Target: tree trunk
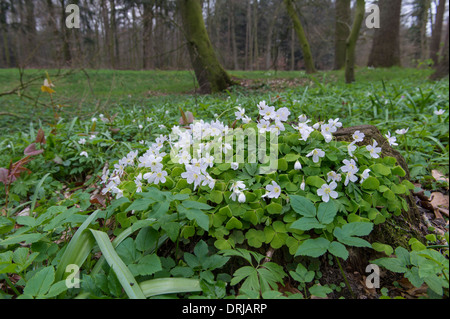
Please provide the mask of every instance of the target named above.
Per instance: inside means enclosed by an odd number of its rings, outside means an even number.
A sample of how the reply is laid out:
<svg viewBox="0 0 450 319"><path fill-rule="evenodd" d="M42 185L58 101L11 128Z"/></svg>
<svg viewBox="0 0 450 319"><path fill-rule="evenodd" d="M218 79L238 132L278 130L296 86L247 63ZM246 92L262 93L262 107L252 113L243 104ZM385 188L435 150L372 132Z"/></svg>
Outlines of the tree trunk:
<svg viewBox="0 0 450 319"><path fill-rule="evenodd" d="M400 66L401 63L400 58L400 20L402 0L380 0L379 3L381 15L380 16L380 28L376 29L368 65L374 67L387 67Z"/></svg>
<svg viewBox="0 0 450 319"><path fill-rule="evenodd" d="M237 70L239 69L238 57L238 53L236 37L235 17L234 12L235 3L234 0L230 1L231 8L230 12L231 18L231 37L232 45L233 57L233 61L234 69Z"/></svg>
<svg viewBox="0 0 450 319"><path fill-rule="evenodd" d="M63 59L64 65L70 65L72 58L70 48L69 36L70 38L69 30L66 26L65 9L66 7L65 0L60 0L61 8L60 26L61 30L61 40L63 45L62 46Z"/></svg>
<svg viewBox="0 0 450 319"><path fill-rule="evenodd" d="M441 45L443 22L445 12L446 4L446 0L440 0L437 9L434 27L433 29L431 42L430 47L430 57L433 61L435 66L439 63L439 58L438 56Z"/></svg>
<svg viewBox="0 0 450 319"><path fill-rule="evenodd" d="M449 22L447 19L447 28L445 41L443 49L441 54L439 63L435 66L436 71L435 72L430 78L432 80L438 80L443 78L449 75Z"/></svg>
<svg viewBox="0 0 450 319"><path fill-rule="evenodd" d="M151 57L152 53L153 31L153 16L154 18L153 9L154 1L147 1L143 3L144 12L143 17L143 68L148 69L152 67L152 61Z"/></svg>
<svg viewBox="0 0 450 319"><path fill-rule="evenodd" d="M302 49L306 70L307 73L310 74L317 72L316 71L309 43L306 36L300 20L296 12L294 5L293 0L284 0L285 5L288 13L292 21L298 38Z"/></svg>
<svg viewBox="0 0 450 319"><path fill-rule="evenodd" d="M342 69L345 65L346 53L346 43L348 38L350 34L351 20L351 0L336 0L336 13L335 36L335 54L334 69L338 70Z"/></svg>
<svg viewBox="0 0 450 319"><path fill-rule="evenodd" d="M356 56L355 58L356 52L356 46L365 13L365 0L357 0L356 7L355 16L353 24L352 29L346 43L346 70L345 75L346 79L346 83L351 83L355 81L355 72Z"/></svg>
<svg viewBox="0 0 450 319"><path fill-rule="evenodd" d="M219 62L211 44L205 25L203 18L201 0L178 0L178 4L181 14L183 27L188 46L189 53L192 65L194 69L200 88L200 93L211 93L223 91L233 84L234 84L230 77L223 68Z"/></svg>
<svg viewBox="0 0 450 319"><path fill-rule="evenodd" d="M428 12L431 5L431 0L424 0L423 3L423 9L421 19L420 32L421 54L421 59L422 61L428 58L428 38L427 34L428 16Z"/></svg>

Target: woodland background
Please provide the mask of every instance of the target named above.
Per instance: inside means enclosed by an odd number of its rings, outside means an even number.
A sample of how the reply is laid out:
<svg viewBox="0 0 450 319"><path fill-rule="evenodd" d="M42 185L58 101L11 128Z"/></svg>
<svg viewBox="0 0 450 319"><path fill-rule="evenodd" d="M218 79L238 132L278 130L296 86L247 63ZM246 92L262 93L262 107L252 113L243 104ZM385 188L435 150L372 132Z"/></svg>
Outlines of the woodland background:
<svg viewBox="0 0 450 319"><path fill-rule="evenodd" d="M0 68L80 68L130 70L182 70L191 68L177 1L161 0L1 0L0 5ZM203 15L210 39L221 64L228 70L304 70L303 54L291 20L281 0L203 0ZM371 66L375 49L383 51L383 45L388 50L393 42L399 49L395 57L382 56L387 66L415 67L437 61L440 51L448 38L448 3L444 0L397 0L393 1L366 1L366 7L373 3L382 5L381 15L382 27L385 32L377 37L377 29L368 29L363 22L357 45L356 64L360 66ZM319 70L341 69L344 62L340 56L351 26L355 1L345 0L298 0L294 3L310 44L315 66ZM69 29L65 27L65 7L72 2L80 7L81 29ZM392 42L388 39L393 34L400 23L399 33Z"/></svg>

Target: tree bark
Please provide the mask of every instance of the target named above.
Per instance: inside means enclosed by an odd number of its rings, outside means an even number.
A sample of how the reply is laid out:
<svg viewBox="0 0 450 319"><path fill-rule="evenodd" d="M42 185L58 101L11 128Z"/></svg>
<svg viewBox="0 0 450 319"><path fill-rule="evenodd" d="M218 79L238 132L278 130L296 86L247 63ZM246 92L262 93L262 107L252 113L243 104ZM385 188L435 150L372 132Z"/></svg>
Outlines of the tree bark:
<svg viewBox="0 0 450 319"><path fill-rule="evenodd" d="M356 7L355 16L353 24L352 29L346 43L346 70L345 75L346 79L346 83L350 84L355 81L355 69L356 59L355 54L357 41L359 37L361 26L364 18L365 12L365 0L357 0Z"/></svg>
<svg viewBox="0 0 450 319"><path fill-rule="evenodd" d="M433 29L431 42L430 47L430 57L433 61L436 66L439 62L439 52L441 45L443 22L445 12L446 4L446 0L440 0L437 9L434 27Z"/></svg>
<svg viewBox="0 0 450 319"><path fill-rule="evenodd" d="M346 55L346 43L348 38L350 34L351 22L351 0L336 0L336 13L335 36L335 54L334 69L338 70L342 69L345 65Z"/></svg>
<svg viewBox="0 0 450 319"><path fill-rule="evenodd" d="M400 20L402 0L379 0L380 12L380 28L375 30L374 38L371 53L369 59L368 65L374 67L388 67L399 66L401 65L400 56Z"/></svg>
<svg viewBox="0 0 450 319"><path fill-rule="evenodd" d="M447 19L447 28L445 41L443 49L441 54L439 63L435 66L436 71L434 72L430 78L432 80L438 80L443 78L449 75L449 22Z"/></svg>
<svg viewBox="0 0 450 319"><path fill-rule="evenodd" d="M188 46L191 63L194 69L200 88L200 92L205 94L223 91L234 83L219 62L211 44L205 25L203 18L201 0L178 0L179 9L181 14L183 27Z"/></svg>
<svg viewBox="0 0 450 319"><path fill-rule="evenodd" d="M148 1L143 2L143 7L144 11L143 16L143 68L148 69L152 67L152 61L151 57L152 53L153 31L153 19L154 15L153 10L154 0Z"/></svg>
<svg viewBox="0 0 450 319"><path fill-rule="evenodd" d="M308 74L316 73L316 69L314 63L309 43L300 20L297 14L292 0L284 0L285 5L288 13L292 21L298 38L302 49L306 70Z"/></svg>

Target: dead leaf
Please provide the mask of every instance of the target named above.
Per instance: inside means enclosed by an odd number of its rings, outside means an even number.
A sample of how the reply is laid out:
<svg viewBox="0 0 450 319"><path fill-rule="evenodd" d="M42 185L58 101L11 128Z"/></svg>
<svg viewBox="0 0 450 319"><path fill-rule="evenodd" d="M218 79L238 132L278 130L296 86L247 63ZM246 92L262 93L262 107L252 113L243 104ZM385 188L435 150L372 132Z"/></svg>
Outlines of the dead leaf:
<svg viewBox="0 0 450 319"><path fill-rule="evenodd" d="M180 125L188 125L194 122L194 117L192 113L188 111L186 112L185 112L180 109L182 116L179 121Z"/></svg>
<svg viewBox="0 0 450 319"><path fill-rule="evenodd" d="M100 194L95 194L97 195L92 196L90 200L90 203L93 204L98 204L103 206L106 207L106 197L104 195Z"/></svg>
<svg viewBox="0 0 450 319"><path fill-rule="evenodd" d="M40 128L37 135L35 142L36 143L42 144L40 145L46 144L45 134L43 130L41 129L43 128Z"/></svg>
<svg viewBox="0 0 450 319"><path fill-rule="evenodd" d="M432 206L437 219L443 219L442 215L439 213L442 211L447 212L447 217L448 215L449 201L449 196L443 194L439 192L435 192L431 194L430 199L430 203Z"/></svg>
<svg viewBox="0 0 450 319"><path fill-rule="evenodd" d="M444 182L449 183L449 178L448 178L444 175L438 171L436 170L432 170L432 175L435 179L436 181L440 181Z"/></svg>
<svg viewBox="0 0 450 319"><path fill-rule="evenodd" d="M33 156L41 154L45 151L43 150L36 150L36 145L35 143L31 143L24 151L24 154L27 156Z"/></svg>

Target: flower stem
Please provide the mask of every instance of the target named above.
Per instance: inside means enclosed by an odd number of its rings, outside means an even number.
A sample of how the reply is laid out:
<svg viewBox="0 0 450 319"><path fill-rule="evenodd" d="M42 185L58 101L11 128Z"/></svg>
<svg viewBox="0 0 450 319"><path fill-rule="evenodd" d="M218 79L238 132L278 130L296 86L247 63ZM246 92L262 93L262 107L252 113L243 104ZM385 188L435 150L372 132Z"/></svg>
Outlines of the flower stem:
<svg viewBox="0 0 450 319"><path fill-rule="evenodd" d="M334 256L337 263L340 269L341 273L343 277L347 287L349 290L351 294L353 299L356 299L355 295L352 289L344 272L338 257Z"/></svg>

